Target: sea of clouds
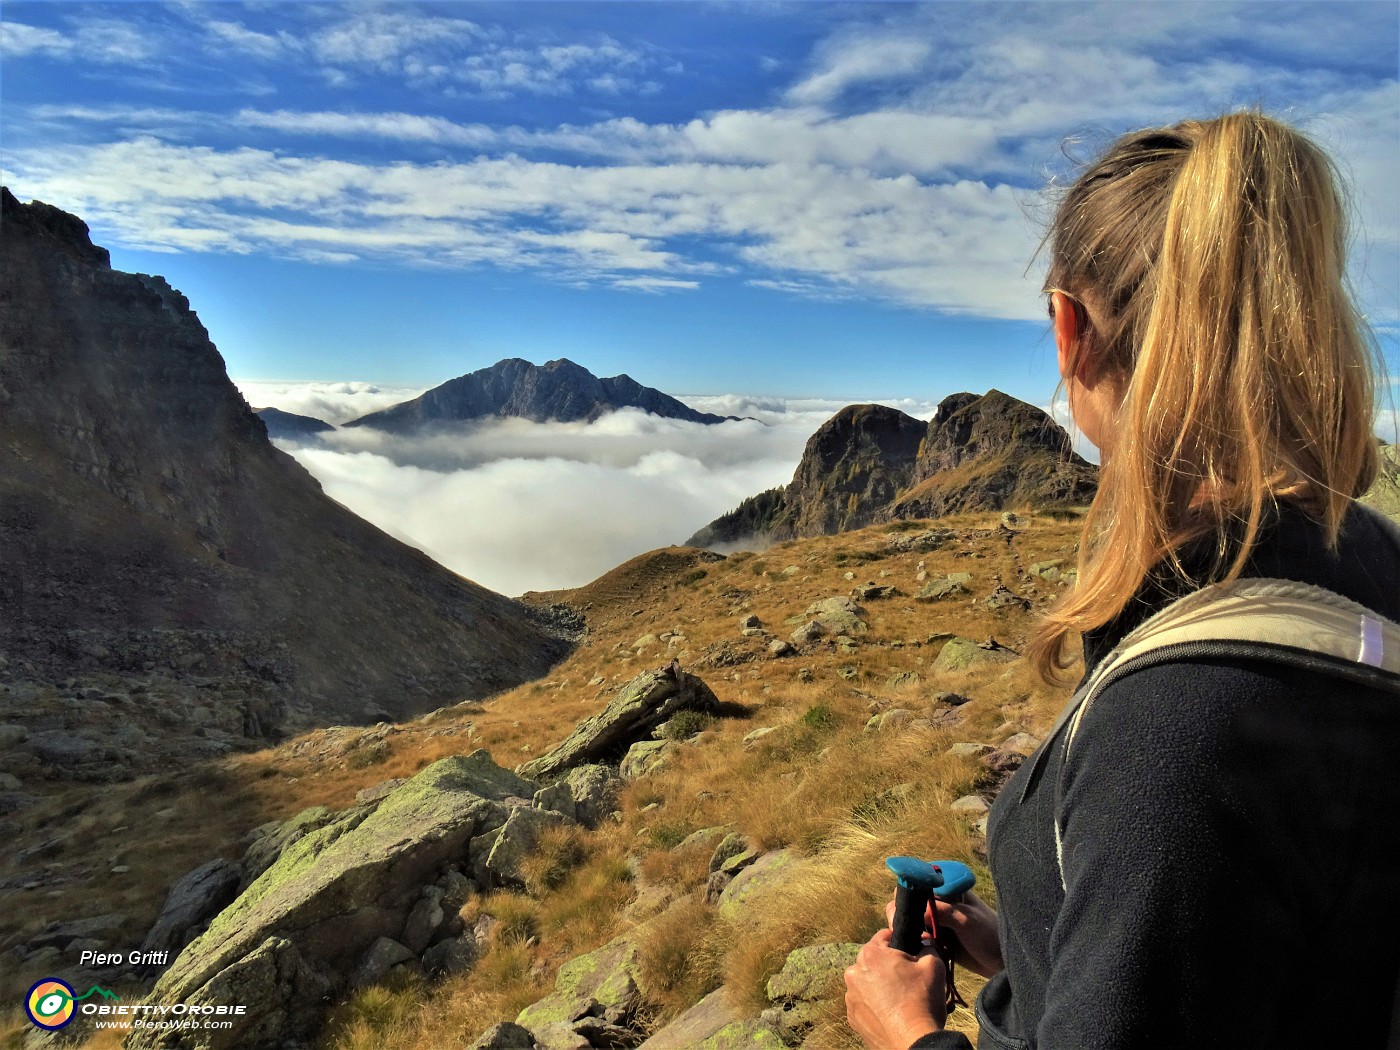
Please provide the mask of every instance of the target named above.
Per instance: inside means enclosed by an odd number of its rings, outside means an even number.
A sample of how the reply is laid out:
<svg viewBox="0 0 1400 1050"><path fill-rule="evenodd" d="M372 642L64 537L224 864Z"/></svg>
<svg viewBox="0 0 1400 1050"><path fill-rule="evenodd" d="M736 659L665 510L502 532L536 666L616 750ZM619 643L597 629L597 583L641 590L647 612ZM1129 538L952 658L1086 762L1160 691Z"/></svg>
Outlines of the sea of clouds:
<svg viewBox="0 0 1400 1050"><path fill-rule="evenodd" d="M843 405L864 400L786 399L720 395L680 397L696 410L747 418L710 425L660 418L629 408L590 423L537 423L516 419L469 424L422 436L397 436L366 428L345 428L313 441L276 443L302 463L337 501L460 574L507 595L582 585L643 551L685 542L694 532L747 497L790 481L808 437ZM341 423L417 395L421 390L355 382L285 383L238 381L249 402ZM878 401L920 418L931 418L935 403L905 399Z"/></svg>

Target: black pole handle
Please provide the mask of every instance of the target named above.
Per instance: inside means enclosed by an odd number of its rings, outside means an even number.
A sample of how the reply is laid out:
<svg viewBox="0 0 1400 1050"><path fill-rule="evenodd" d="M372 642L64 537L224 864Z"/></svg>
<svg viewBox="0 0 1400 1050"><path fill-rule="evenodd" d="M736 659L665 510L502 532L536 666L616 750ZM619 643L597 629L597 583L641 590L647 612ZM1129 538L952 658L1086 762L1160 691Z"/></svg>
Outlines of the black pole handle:
<svg viewBox="0 0 1400 1050"><path fill-rule="evenodd" d="M928 888L898 884L895 898L895 911L891 926L892 931L891 946L910 955L917 955L922 948L922 939L924 931L924 917L931 897Z"/></svg>

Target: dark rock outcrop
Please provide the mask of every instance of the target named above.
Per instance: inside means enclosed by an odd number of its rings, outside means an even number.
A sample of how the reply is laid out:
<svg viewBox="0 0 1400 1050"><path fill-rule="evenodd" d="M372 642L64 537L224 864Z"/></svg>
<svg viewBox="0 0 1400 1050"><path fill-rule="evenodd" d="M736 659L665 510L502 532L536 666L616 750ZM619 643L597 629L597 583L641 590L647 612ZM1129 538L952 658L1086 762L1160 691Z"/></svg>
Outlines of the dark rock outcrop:
<svg viewBox="0 0 1400 1050"><path fill-rule="evenodd" d="M265 427L227 377L223 361L186 299L161 278L113 271L79 219L40 202L25 205L3 192L3 250L0 254L0 586L0 682L58 682L95 674L110 683L141 678L142 695L156 695L163 680L197 683L202 694L238 707L228 731L267 736L283 727L411 716L451 700L487 695L542 674L568 647L560 632L545 629L528 609L457 576L329 500L308 472L268 442ZM151 738L195 731L189 720L147 718L133 688L122 718Z"/></svg>
<svg viewBox="0 0 1400 1050"><path fill-rule="evenodd" d="M334 431L334 426L318 418L288 412L272 407L253 409L266 427L270 439L303 439Z"/></svg>
<svg viewBox="0 0 1400 1050"><path fill-rule="evenodd" d="M984 395L961 393L945 398L928 424L896 410L872 405L847 406L821 427L808 442L791 484L752 497L694 534L686 543L691 546L716 546L749 541L760 543L839 533L897 519L931 518L958 512L1082 504L1091 500L1097 487L1097 469L1073 453L1068 435L1041 410L993 389Z"/></svg>
<svg viewBox="0 0 1400 1050"><path fill-rule="evenodd" d="M730 418L699 412L654 388L642 386L626 374L603 379L565 358L538 366L522 359L511 358L439 385L416 398L352 421L345 426L364 426L395 433L408 433L437 424L462 422L486 418L516 417L536 421L592 421L619 408L634 407L655 415L701 423L718 423Z"/></svg>

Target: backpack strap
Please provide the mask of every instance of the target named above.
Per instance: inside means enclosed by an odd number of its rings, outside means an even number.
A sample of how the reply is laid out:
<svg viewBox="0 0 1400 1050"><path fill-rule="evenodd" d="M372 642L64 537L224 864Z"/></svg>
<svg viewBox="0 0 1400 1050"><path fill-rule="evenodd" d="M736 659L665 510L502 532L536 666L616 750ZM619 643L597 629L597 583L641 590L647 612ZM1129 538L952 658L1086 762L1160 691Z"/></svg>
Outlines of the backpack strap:
<svg viewBox="0 0 1400 1050"><path fill-rule="evenodd" d="M1167 606L1126 636L1068 701L1047 740L1047 746L1068 725L1061 746L1065 763L1084 717L1101 690L1135 671L1171 661L1234 659L1265 660L1327 675L1400 696L1400 625L1353 601L1323 588L1287 580L1252 578L1208 586ZM1057 816L1054 829L1061 882L1064 887L1062 831Z"/></svg>

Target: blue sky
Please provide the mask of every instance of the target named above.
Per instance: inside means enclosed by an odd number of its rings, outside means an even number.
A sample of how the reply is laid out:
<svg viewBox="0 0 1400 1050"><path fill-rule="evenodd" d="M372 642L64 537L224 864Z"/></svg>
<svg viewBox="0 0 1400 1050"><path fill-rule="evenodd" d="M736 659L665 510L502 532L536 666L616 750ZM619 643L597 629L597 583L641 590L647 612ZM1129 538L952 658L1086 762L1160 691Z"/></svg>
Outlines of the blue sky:
<svg viewBox="0 0 1400 1050"><path fill-rule="evenodd" d="M1354 275L1365 309L1382 331L1394 374L1400 303L1400 86L1397 81L1397 4L973 3L45 3L5 2L0 130L4 179L22 199L40 198L83 215L120 268L163 274L190 297L237 378L359 380L424 387L506 357L570 357L602 375L622 372L675 393L926 399L994 386L1043 404L1056 382L1032 257L1039 236L1045 178L1070 170L1060 146L1073 137L1082 153L1125 129L1257 103L1312 130L1350 172L1360 231Z"/></svg>

